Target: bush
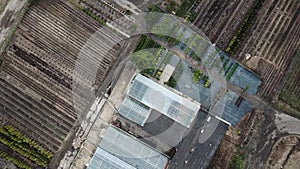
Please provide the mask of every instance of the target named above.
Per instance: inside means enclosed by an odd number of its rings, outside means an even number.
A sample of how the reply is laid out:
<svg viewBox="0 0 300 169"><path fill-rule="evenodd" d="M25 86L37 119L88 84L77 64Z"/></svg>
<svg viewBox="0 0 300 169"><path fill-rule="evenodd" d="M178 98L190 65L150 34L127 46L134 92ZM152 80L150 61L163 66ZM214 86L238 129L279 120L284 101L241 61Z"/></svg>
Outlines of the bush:
<svg viewBox="0 0 300 169"><path fill-rule="evenodd" d="M177 81L171 76L169 80L169 81L165 84L173 88L177 85Z"/></svg>
<svg viewBox="0 0 300 169"><path fill-rule="evenodd" d="M195 82L199 82L203 74L202 71L197 69L198 70L194 70L193 73L193 81Z"/></svg>
<svg viewBox="0 0 300 169"><path fill-rule="evenodd" d="M245 163L244 165L244 161L241 155L239 154L235 154L237 155L234 155L232 162L233 165L235 169L244 169Z"/></svg>

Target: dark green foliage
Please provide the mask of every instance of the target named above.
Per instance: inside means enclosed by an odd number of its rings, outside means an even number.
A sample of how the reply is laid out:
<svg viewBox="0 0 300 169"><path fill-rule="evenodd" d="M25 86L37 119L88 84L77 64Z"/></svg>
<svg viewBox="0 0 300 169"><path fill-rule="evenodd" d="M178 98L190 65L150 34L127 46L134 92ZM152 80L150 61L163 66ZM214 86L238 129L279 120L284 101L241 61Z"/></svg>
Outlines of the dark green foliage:
<svg viewBox="0 0 300 169"><path fill-rule="evenodd" d="M188 0L184 0L182 3L181 7L176 11L176 16L183 17L185 16L191 6L193 2L194 1Z"/></svg>
<svg viewBox="0 0 300 169"><path fill-rule="evenodd" d="M86 8L82 10L89 16L100 23L101 25L105 26L106 25L105 21L102 20L95 15L90 9Z"/></svg>
<svg viewBox="0 0 300 169"><path fill-rule="evenodd" d="M201 70L196 69L196 70L193 71L193 81L195 82L199 82L203 74Z"/></svg>
<svg viewBox="0 0 300 169"><path fill-rule="evenodd" d="M155 70L154 68L148 68L146 69L145 69L140 72L142 75L147 75L145 76L149 75L152 76L154 74Z"/></svg>
<svg viewBox="0 0 300 169"><path fill-rule="evenodd" d="M149 36L143 35L141 35L139 42L137 46L134 51L134 52L138 52L137 51L149 48L161 48L161 45L156 42L148 37Z"/></svg>
<svg viewBox="0 0 300 169"><path fill-rule="evenodd" d="M230 79L234 73L238 66L238 65L236 62L231 68L226 77L227 80L231 80Z"/></svg>
<svg viewBox="0 0 300 169"><path fill-rule="evenodd" d="M193 50L190 55L190 57L199 62L201 62L201 59Z"/></svg>
<svg viewBox="0 0 300 169"><path fill-rule="evenodd" d="M247 37L249 34L251 29L256 21L258 12L261 8L262 7L265 0L256 0L253 4L252 8L250 9L243 20L243 21L240 25L235 34L232 38L226 50L226 52L228 52L233 55L237 52L240 46Z"/></svg>
<svg viewBox="0 0 300 169"><path fill-rule="evenodd" d="M12 149L13 151L17 152L21 155L41 166L46 167L53 155L53 154L48 151L40 146L35 142L18 131L12 127L7 125L8 126L0 127L0 142L5 145Z"/></svg>
<svg viewBox="0 0 300 169"><path fill-rule="evenodd" d="M170 13L175 10L176 4L174 0L171 0L167 7L166 6L166 10L169 14Z"/></svg>
<svg viewBox="0 0 300 169"><path fill-rule="evenodd" d="M166 84L169 86L174 88L177 84L177 81L171 76L169 80Z"/></svg>
<svg viewBox="0 0 300 169"><path fill-rule="evenodd" d="M227 67L226 67L229 60L230 59L226 59L224 63L223 62L223 67L225 71Z"/></svg>
<svg viewBox="0 0 300 169"><path fill-rule="evenodd" d="M232 160L232 162L234 169L244 169L245 164L244 163L243 157L239 154L235 154Z"/></svg>

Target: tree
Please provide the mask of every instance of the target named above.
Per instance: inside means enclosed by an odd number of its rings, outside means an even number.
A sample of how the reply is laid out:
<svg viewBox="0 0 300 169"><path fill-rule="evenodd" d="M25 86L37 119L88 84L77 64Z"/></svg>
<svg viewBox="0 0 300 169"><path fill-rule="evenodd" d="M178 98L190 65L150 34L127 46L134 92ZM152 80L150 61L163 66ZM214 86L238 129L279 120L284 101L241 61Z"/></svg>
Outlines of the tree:
<svg viewBox="0 0 300 169"><path fill-rule="evenodd" d="M157 63L157 59L156 58L151 52L147 51L139 51L135 53L134 54L132 60L135 65L137 66L140 71L151 68L155 68Z"/></svg>
<svg viewBox="0 0 300 169"><path fill-rule="evenodd" d="M239 154L235 154L237 155L234 155L232 162L235 169L243 169L244 167L244 161L241 155Z"/></svg>

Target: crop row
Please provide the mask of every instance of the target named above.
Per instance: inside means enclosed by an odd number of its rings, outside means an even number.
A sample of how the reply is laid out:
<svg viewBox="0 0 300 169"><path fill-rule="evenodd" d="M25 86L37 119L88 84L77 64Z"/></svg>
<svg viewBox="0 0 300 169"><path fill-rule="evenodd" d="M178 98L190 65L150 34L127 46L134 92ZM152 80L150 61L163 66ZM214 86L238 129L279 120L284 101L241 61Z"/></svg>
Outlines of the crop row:
<svg viewBox="0 0 300 169"><path fill-rule="evenodd" d="M226 47L226 52L228 52L233 55L235 55L240 46L247 37L249 34L251 29L255 23L257 16L258 13L261 8L262 7L265 0L256 0L253 5L253 6L248 12L245 17L243 21L240 25L235 34L232 38L228 45L227 49Z"/></svg>
<svg viewBox="0 0 300 169"><path fill-rule="evenodd" d="M140 39L137 46L136 47L134 51L136 52L140 50L151 48L155 48L157 49L161 48L161 45L156 42L147 36L145 35L141 35Z"/></svg>
<svg viewBox="0 0 300 169"><path fill-rule="evenodd" d="M48 151L40 146L35 142L33 141L28 137L22 134L11 126L3 126L5 127L0 127L0 141L4 144L11 148L13 150L17 152L21 155L33 161L38 165L46 167L53 154Z"/></svg>

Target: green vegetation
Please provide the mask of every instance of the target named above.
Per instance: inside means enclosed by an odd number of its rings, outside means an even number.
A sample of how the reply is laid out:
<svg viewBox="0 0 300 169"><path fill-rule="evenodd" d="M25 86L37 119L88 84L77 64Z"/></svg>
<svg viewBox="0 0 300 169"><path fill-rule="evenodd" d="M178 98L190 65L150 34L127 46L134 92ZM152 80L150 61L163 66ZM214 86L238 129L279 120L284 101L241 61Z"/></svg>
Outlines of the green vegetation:
<svg viewBox="0 0 300 169"><path fill-rule="evenodd" d="M276 100L278 101L275 101L272 105L274 108L288 114L299 119L300 119L300 112L296 110L289 105L280 100Z"/></svg>
<svg viewBox="0 0 300 169"><path fill-rule="evenodd" d="M208 78L205 82L204 87L209 88L211 83L209 79Z"/></svg>
<svg viewBox="0 0 300 169"><path fill-rule="evenodd" d="M144 71L144 72L152 69L155 68L158 62L158 58L151 53L152 52L146 51L137 51L139 52L135 52L133 56L132 61L137 67L139 70Z"/></svg>
<svg viewBox="0 0 300 169"><path fill-rule="evenodd" d="M152 28L152 32L156 34L159 37L163 37L165 35L170 35L170 34L172 30L172 24L169 23L172 23L173 19L169 16L164 16L161 21L161 22L156 23Z"/></svg>
<svg viewBox="0 0 300 169"><path fill-rule="evenodd" d="M265 0L255 0L255 1L252 6L252 7L248 12L244 18L243 21L238 28L235 34L232 38L227 47L225 51L228 52L233 55L236 54L237 50L241 47L240 46L247 37L249 35L250 31L255 23L255 20L256 22L258 12L261 8L262 7Z"/></svg>
<svg viewBox="0 0 300 169"><path fill-rule="evenodd" d="M182 3L182 4L178 10L176 12L176 16L183 17L184 17L189 10L192 5L193 1L191 0L184 0Z"/></svg>
<svg viewBox="0 0 300 169"><path fill-rule="evenodd" d="M204 82L204 87L209 88L211 83L209 77L206 75L205 74L202 78L202 79Z"/></svg>
<svg viewBox="0 0 300 169"><path fill-rule="evenodd" d="M232 162L234 169L244 169L245 165L245 163L242 156L239 154L235 154L233 157Z"/></svg>
<svg viewBox="0 0 300 169"><path fill-rule="evenodd" d="M294 57L288 70L286 73L282 83L281 88L277 95L278 95L278 100L275 101L276 106L281 110L293 116L300 118L300 87L299 89L300 83L299 79L300 71L300 52L298 52L295 57Z"/></svg>
<svg viewBox="0 0 300 169"><path fill-rule="evenodd" d="M175 70L172 76L176 82L177 80L178 82L178 80L182 74L184 70L184 67L182 61L180 61L175 69Z"/></svg>
<svg viewBox="0 0 300 169"><path fill-rule="evenodd" d="M89 16L98 22L102 25L105 26L106 25L105 21L102 20L95 15L90 9L86 8L82 10Z"/></svg>
<svg viewBox="0 0 300 169"><path fill-rule="evenodd" d="M244 92L245 92L250 89L250 85L248 85L241 91Z"/></svg>
<svg viewBox="0 0 300 169"><path fill-rule="evenodd" d="M149 76L147 75L152 76L153 76L153 75L155 71L155 69L153 68L145 68L147 69L143 69L140 73L145 76Z"/></svg>
<svg viewBox="0 0 300 169"><path fill-rule="evenodd" d="M161 75L163 71L163 69L158 69L158 70L155 75L154 78L157 78L155 79L159 80Z"/></svg>
<svg viewBox="0 0 300 169"><path fill-rule="evenodd" d="M46 167L51 158L52 158L53 154L40 146L35 142L33 141L28 137L24 135L12 127L8 125L7 125L3 127L0 127L0 142L5 145L12 149L14 151L19 153L19 154L41 166Z"/></svg>
<svg viewBox="0 0 300 169"><path fill-rule="evenodd" d="M24 161L17 159L14 157L8 155L7 153L0 151L0 157L6 160L13 162L18 168L27 169L32 169L32 167L31 167L24 162Z"/></svg>
<svg viewBox="0 0 300 169"><path fill-rule="evenodd" d="M173 0L171 0L169 4L167 5L166 10L169 14L170 13L175 10L176 6L176 2Z"/></svg>
<svg viewBox="0 0 300 169"><path fill-rule="evenodd" d="M300 110L300 100L298 96L297 98L297 94L293 93L292 94L288 93L281 92L279 95L279 99L280 99L289 104L291 107L297 109L295 110Z"/></svg>
<svg viewBox="0 0 300 169"><path fill-rule="evenodd" d="M204 82L204 87L209 88L211 84L209 77L207 75L203 75L203 72L201 70L197 69L193 70L192 69L193 75L193 82L198 82L202 79Z"/></svg>
<svg viewBox="0 0 300 169"><path fill-rule="evenodd" d="M188 13L185 17L185 21L186 20L192 23L196 18L197 17L197 13L192 12Z"/></svg>
<svg viewBox="0 0 300 169"><path fill-rule="evenodd" d="M199 82L203 74L204 73L200 70L197 69L193 71L193 81L195 82Z"/></svg>
<svg viewBox="0 0 300 169"><path fill-rule="evenodd" d="M231 68L227 74L226 79L229 80L230 80L230 79L236 70L238 66L238 65L236 62Z"/></svg>
<svg viewBox="0 0 300 169"><path fill-rule="evenodd" d="M164 12L156 5L150 5L148 8L148 12Z"/></svg>
<svg viewBox="0 0 300 169"><path fill-rule="evenodd" d="M9 1L10 0L1 0L0 3L0 15L4 10L5 8Z"/></svg>
<svg viewBox="0 0 300 169"><path fill-rule="evenodd" d="M166 84L171 87L173 88L177 85L177 81L175 80L173 76L171 76L169 80Z"/></svg>
<svg viewBox="0 0 300 169"><path fill-rule="evenodd" d="M179 17L181 17L186 18L184 19L190 22L193 22L196 18L197 17L197 13L193 12L192 8L198 6L198 5L200 1L198 0L194 1L196 0L184 0L181 5L179 9L177 10L175 15Z"/></svg>
<svg viewBox="0 0 300 169"><path fill-rule="evenodd" d="M141 35L140 39L136 48L135 48L134 52L136 52L140 50L151 48L162 48L162 46L153 40L149 38L149 37L145 35Z"/></svg>
<svg viewBox="0 0 300 169"><path fill-rule="evenodd" d="M227 69L227 63L229 62L229 58L228 60L227 58L223 64L224 71L225 70Z"/></svg>
<svg viewBox="0 0 300 169"><path fill-rule="evenodd" d="M79 3L74 0L70 0L68 1L79 9L83 11L84 10L84 6L83 8Z"/></svg>
<svg viewBox="0 0 300 169"><path fill-rule="evenodd" d="M201 62L201 58L193 51L190 53L190 57L199 62Z"/></svg>

